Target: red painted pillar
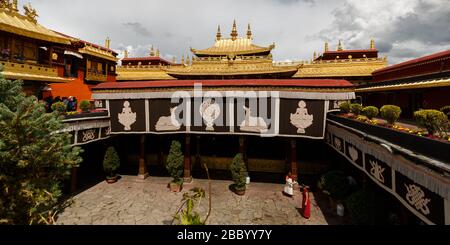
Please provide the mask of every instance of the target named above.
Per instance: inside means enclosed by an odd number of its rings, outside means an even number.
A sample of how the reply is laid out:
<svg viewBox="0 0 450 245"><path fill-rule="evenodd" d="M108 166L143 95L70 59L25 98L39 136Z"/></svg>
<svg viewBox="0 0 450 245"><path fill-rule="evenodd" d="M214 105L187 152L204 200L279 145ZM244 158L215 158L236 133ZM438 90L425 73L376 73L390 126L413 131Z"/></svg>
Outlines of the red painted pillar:
<svg viewBox="0 0 450 245"><path fill-rule="evenodd" d="M296 139L291 139L291 160L290 158L291 164L291 170L290 170L292 175L293 181L297 181L297 177L298 171L297 164Z"/></svg>
<svg viewBox="0 0 450 245"><path fill-rule="evenodd" d="M138 177L141 179L146 179L149 175L146 168L145 155L145 135L141 135L140 143L140 147L139 166L139 170Z"/></svg>
<svg viewBox="0 0 450 245"><path fill-rule="evenodd" d="M192 183L191 168L191 163L190 144L190 135L187 134L185 137L185 141L184 158L184 182L190 183L191 181Z"/></svg>

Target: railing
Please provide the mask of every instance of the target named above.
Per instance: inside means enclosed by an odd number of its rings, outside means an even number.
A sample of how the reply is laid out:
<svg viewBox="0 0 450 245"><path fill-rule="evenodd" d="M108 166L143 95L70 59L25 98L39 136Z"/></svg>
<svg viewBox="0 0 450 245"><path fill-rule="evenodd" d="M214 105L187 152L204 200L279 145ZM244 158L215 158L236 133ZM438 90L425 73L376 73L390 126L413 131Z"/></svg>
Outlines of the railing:
<svg viewBox="0 0 450 245"><path fill-rule="evenodd" d="M357 121L352 119L340 117L333 114L328 114L328 119L333 122L336 122L356 130L363 132L399 146L413 152L414 154L418 154L442 161L450 165L450 142L436 140L399 131L384 127Z"/></svg>
<svg viewBox="0 0 450 245"><path fill-rule="evenodd" d="M87 71L86 74L86 80L92 81L96 81L105 82L107 81L107 75L105 75L99 72L95 71Z"/></svg>
<svg viewBox="0 0 450 245"><path fill-rule="evenodd" d="M26 74L37 75L54 77L58 77L58 73L56 68L52 68L44 66L37 64L31 64L26 62L22 63L13 62L5 61L0 61L0 65L2 65L4 69L4 71L17 73Z"/></svg>

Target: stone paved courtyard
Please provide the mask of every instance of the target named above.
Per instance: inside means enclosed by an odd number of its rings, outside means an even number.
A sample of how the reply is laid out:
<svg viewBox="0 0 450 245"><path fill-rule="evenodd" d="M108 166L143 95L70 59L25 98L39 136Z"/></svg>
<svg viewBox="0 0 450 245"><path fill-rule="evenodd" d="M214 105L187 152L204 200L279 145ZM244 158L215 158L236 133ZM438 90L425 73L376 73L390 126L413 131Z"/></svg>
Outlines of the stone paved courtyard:
<svg viewBox="0 0 450 245"><path fill-rule="evenodd" d="M179 207L183 193L194 187L202 187L207 191L208 181L195 179L193 183L184 185L182 193L171 193L167 187L170 178L162 177L151 177L143 181L133 176L123 176L116 184L108 184L104 181L73 197L71 205L59 214L57 224L147 224L151 225L160 224L170 224L173 215ZM308 221L300 215L301 199L300 190L296 189L294 198L287 197L282 194L283 184L251 183L248 187L245 196L239 196L228 190L231 181L212 180L212 211L207 224L234 224L238 225L253 224L257 225L268 224L316 225L335 224L343 224L343 220L327 210L328 201L316 202L315 194L311 194L312 203L311 217ZM208 205L207 199L203 199L198 210L204 218Z"/></svg>

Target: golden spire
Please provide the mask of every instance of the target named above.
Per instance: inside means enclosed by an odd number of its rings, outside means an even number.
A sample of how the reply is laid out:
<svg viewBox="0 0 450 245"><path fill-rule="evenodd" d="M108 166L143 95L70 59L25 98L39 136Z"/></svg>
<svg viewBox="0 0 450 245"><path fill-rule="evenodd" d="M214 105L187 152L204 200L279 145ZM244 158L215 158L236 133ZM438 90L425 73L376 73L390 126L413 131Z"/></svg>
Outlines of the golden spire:
<svg viewBox="0 0 450 245"><path fill-rule="evenodd" d="M343 49L341 40L339 40L339 42L338 46L337 51L342 51Z"/></svg>
<svg viewBox="0 0 450 245"><path fill-rule="evenodd" d="M191 56L187 55L186 60L186 64L189 65L190 65L190 57Z"/></svg>
<svg viewBox="0 0 450 245"><path fill-rule="evenodd" d="M18 0L13 0L12 10L16 11L17 13L18 11Z"/></svg>
<svg viewBox="0 0 450 245"><path fill-rule="evenodd" d="M109 49L110 47L110 43L111 41L109 37L108 36L105 40L105 47Z"/></svg>
<svg viewBox="0 0 450 245"><path fill-rule="evenodd" d="M173 56L172 59L172 63L176 63L176 56Z"/></svg>
<svg viewBox="0 0 450 245"><path fill-rule="evenodd" d="M216 41L220 40L222 36L221 34L220 25L218 25L218 27L216 37Z"/></svg>
<svg viewBox="0 0 450 245"><path fill-rule="evenodd" d="M160 53L159 49L156 49L156 57L160 57Z"/></svg>
<svg viewBox="0 0 450 245"><path fill-rule="evenodd" d="M325 42L324 52L328 52L329 51L329 47L328 42Z"/></svg>
<svg viewBox="0 0 450 245"><path fill-rule="evenodd" d="M252 33L250 25L250 22L248 25L247 35L247 39L252 39Z"/></svg>
<svg viewBox="0 0 450 245"><path fill-rule="evenodd" d="M181 64L185 64L185 60L184 55L183 53L181 60Z"/></svg>
<svg viewBox="0 0 450 245"><path fill-rule="evenodd" d="M237 30L236 22L234 19L231 35L231 37L233 41L236 40L238 35Z"/></svg>
<svg viewBox="0 0 450 245"><path fill-rule="evenodd" d="M128 51L126 48L124 51L124 58L128 58Z"/></svg>
<svg viewBox="0 0 450 245"><path fill-rule="evenodd" d="M375 46L375 41L372 37L371 39L370 44L370 49L372 50L376 49Z"/></svg>
<svg viewBox="0 0 450 245"><path fill-rule="evenodd" d="M152 44L150 51L150 57L154 57L155 55L155 53L153 45Z"/></svg>
<svg viewBox="0 0 450 245"><path fill-rule="evenodd" d="M313 60L316 60L317 59L317 55L316 51L314 51L313 56Z"/></svg>

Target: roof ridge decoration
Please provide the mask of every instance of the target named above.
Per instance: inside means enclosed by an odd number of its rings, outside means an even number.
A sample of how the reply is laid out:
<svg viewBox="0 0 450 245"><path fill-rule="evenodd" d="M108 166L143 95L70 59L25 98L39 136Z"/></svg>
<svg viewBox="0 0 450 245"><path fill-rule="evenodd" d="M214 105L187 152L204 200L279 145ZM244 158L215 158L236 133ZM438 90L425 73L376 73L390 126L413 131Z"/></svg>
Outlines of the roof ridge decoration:
<svg viewBox="0 0 450 245"><path fill-rule="evenodd" d="M0 31L7 32L26 37L45 41L50 42L64 44L70 44L70 39L63 36L42 26L37 23L37 19L38 15L36 10L32 7L30 3L23 6L24 12L23 14L19 12L18 7L18 0L0 0Z"/></svg>
<svg viewBox="0 0 450 245"><path fill-rule="evenodd" d="M233 41L237 39L238 35L237 31L236 20L234 20L231 34L231 36L230 34L231 38Z"/></svg>

